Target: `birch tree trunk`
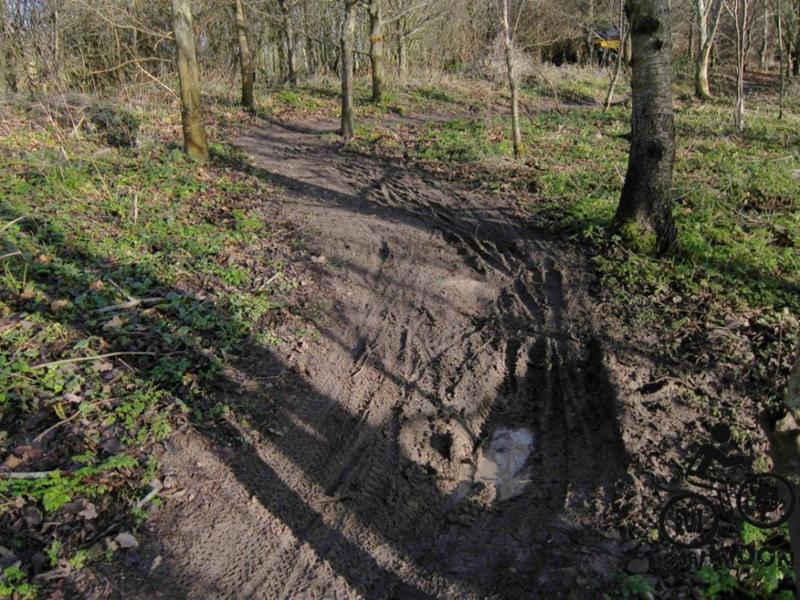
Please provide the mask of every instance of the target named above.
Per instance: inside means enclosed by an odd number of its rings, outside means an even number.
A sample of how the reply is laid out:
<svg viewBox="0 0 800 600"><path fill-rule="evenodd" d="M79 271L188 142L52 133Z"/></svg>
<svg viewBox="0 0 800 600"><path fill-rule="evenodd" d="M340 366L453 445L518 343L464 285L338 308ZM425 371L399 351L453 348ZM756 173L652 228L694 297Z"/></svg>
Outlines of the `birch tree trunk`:
<svg viewBox="0 0 800 600"><path fill-rule="evenodd" d="M248 34L243 7L242 0L234 0L234 5L239 47L242 84L242 91L241 102L243 106L250 110L254 110L254 96L253 92L254 74L253 58L249 47Z"/></svg>
<svg viewBox="0 0 800 600"><path fill-rule="evenodd" d="M502 8L502 26L504 34L504 51L507 70L507 74L511 98L512 135L514 158L519 159L523 152L519 116L518 85L514 65L513 48L511 30L511 18L509 8L510 0L501 0Z"/></svg>
<svg viewBox="0 0 800 600"><path fill-rule="evenodd" d="M669 0L627 0L626 9L632 36L632 131L628 167L619 205L612 224L612 232L621 235L626 242L639 246L640 251L663 254L673 249L676 242L676 232L671 210L672 202L671 191L675 147L673 109L671 82L671 46Z"/></svg>
<svg viewBox="0 0 800 600"><path fill-rule="evenodd" d="M737 129L741 132L745 127L745 98L744 79L749 43L751 26L752 0L726 0L725 5L735 24L736 74L736 90L734 110L734 122Z"/></svg>
<svg viewBox="0 0 800 600"><path fill-rule="evenodd" d="M385 71L384 50L383 27L381 0L369 0L369 7L370 29L370 56L372 72L372 101L380 104L383 100L383 94Z"/></svg>
<svg viewBox="0 0 800 600"><path fill-rule="evenodd" d="M181 111L183 129L184 147L187 154L194 159L204 161L208 159L209 154L205 131L202 122L199 75L192 16L190 6L190 0L172 0L173 26L177 52L177 63L180 85Z"/></svg>
<svg viewBox="0 0 800 600"><path fill-rule="evenodd" d="M698 33L698 47L695 62L695 96L701 99L707 99L711 98L709 82L709 68L711 53L721 17L724 0L695 0L694 11Z"/></svg>
<svg viewBox="0 0 800 600"><path fill-rule="evenodd" d="M278 0L279 6L282 16L283 27L286 40L287 64L287 73L289 83L293 86L297 85L297 80L294 33L293 22L290 7L287 0Z"/></svg>
<svg viewBox="0 0 800 600"><path fill-rule="evenodd" d="M345 18L342 26L341 39L341 126L341 135L347 143L353 135L353 70L354 40L356 20L356 12L358 0L344 0Z"/></svg>

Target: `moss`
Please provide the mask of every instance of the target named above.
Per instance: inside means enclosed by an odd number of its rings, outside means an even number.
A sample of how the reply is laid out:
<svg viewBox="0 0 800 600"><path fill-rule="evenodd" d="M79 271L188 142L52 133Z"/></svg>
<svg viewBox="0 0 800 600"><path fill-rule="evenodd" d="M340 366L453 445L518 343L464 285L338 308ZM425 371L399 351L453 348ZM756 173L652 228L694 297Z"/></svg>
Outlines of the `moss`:
<svg viewBox="0 0 800 600"><path fill-rule="evenodd" d="M649 256L654 256L657 252L657 237L652 228L638 221L629 221L620 228L620 237L623 245L627 248L637 253Z"/></svg>

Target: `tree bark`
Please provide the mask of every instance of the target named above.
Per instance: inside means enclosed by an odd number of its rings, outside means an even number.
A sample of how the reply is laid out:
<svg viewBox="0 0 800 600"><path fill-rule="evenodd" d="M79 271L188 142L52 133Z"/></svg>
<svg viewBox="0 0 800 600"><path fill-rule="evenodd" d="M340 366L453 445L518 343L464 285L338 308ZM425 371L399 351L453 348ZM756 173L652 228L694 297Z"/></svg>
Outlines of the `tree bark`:
<svg viewBox="0 0 800 600"><path fill-rule="evenodd" d="M380 104L383 100L383 93L385 72L384 51L383 26L381 0L369 0L369 7L370 29L370 56L372 72L372 101Z"/></svg>
<svg viewBox="0 0 800 600"><path fill-rule="evenodd" d="M588 0L588 23L586 33L587 49L588 53L587 57L587 61L590 66L594 66L595 60L595 47L594 43L595 35L595 25L594 21L595 13L595 7L594 0Z"/></svg>
<svg viewBox="0 0 800 600"><path fill-rule="evenodd" d="M733 20L735 28L736 72L736 90L734 110L734 122L737 129L741 132L745 127L745 99L744 78L750 38L752 0L731 0L730 5L726 4L727 9Z"/></svg>
<svg viewBox="0 0 800 600"><path fill-rule="evenodd" d="M695 96L701 99L707 99L711 98L709 82L709 68L711 53L719 24L724 0L695 0L694 12L698 31L698 47L695 62Z"/></svg>
<svg viewBox="0 0 800 600"><path fill-rule="evenodd" d="M778 119L782 121L784 110L785 84L786 77L785 64L785 49L783 35L782 0L775 0L775 4L779 52L780 70L779 110ZM800 585L800 579L797 584Z"/></svg>
<svg viewBox="0 0 800 600"><path fill-rule="evenodd" d="M504 50L511 101L512 130L513 148L514 156L517 160L521 157L523 149L519 118L518 88L516 74L514 66L512 38L511 33L511 18L509 10L509 4L510 0L501 0L502 6L502 26L504 34Z"/></svg>
<svg viewBox="0 0 800 600"><path fill-rule="evenodd" d="M192 16L190 6L190 0L172 0L173 27L177 51L177 62L180 85L181 111L183 129L184 147L187 154L194 159L204 161L208 159L209 155L205 132L202 121L199 75Z"/></svg>
<svg viewBox="0 0 800 600"><path fill-rule="evenodd" d="M60 29L60 21L59 8L57 0L53 0L51 7L51 19L53 42L53 66L51 70L51 74L57 84L60 80L61 72L61 49L59 29Z"/></svg>
<svg viewBox="0 0 800 600"><path fill-rule="evenodd" d="M3 75L9 92L14 93L18 92L18 84L16 76L16 71L15 58L13 48L13 34L11 30L10 22L5 1L0 0L0 58L3 62Z"/></svg>
<svg viewBox="0 0 800 600"><path fill-rule="evenodd" d="M398 19L398 45L397 49L398 57L397 55L398 63L398 75L400 80L404 81L408 74L407 38L405 28L403 23L404 19Z"/></svg>
<svg viewBox="0 0 800 600"><path fill-rule="evenodd" d="M287 60L287 72L289 84L293 86L297 85L296 59L295 55L293 22L289 4L287 0L278 0L279 6L281 11L286 42Z"/></svg>
<svg viewBox="0 0 800 600"><path fill-rule="evenodd" d="M627 0L626 12L632 35L632 131L628 167L619 205L612 224L611 232L620 235L626 243L637 245L640 251L662 254L673 250L676 244L676 232L671 210L672 204L671 190L675 147L673 108L671 84L671 46L669 0Z"/></svg>
<svg viewBox="0 0 800 600"><path fill-rule="evenodd" d="M312 40L308 6L308 0L303 0L302 7L302 11L304 34L304 45L306 70L307 74L311 74L315 72L316 68L316 62L314 58L314 41Z"/></svg>
<svg viewBox="0 0 800 600"><path fill-rule="evenodd" d="M254 82L254 73L253 58L249 47L248 34L242 0L234 0L234 7L238 38L242 84L242 89L241 104L246 108L250 110L254 110L254 94L253 90Z"/></svg>
<svg viewBox="0 0 800 600"><path fill-rule="evenodd" d="M346 143L353 137L353 70L354 40L356 20L356 12L358 0L344 0L345 18L342 26L341 41L341 134Z"/></svg>
<svg viewBox="0 0 800 600"><path fill-rule="evenodd" d="M767 69L770 57L770 13L769 0L763 0L763 16L761 36L761 43L759 53L759 64L761 69L766 70Z"/></svg>

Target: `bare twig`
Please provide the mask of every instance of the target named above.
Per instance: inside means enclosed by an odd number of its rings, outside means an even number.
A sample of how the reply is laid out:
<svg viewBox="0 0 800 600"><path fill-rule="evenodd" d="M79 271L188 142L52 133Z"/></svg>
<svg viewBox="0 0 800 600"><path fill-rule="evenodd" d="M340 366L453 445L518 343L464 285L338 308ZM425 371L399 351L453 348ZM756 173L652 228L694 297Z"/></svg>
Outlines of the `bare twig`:
<svg viewBox="0 0 800 600"><path fill-rule="evenodd" d="M116 352L86 357L79 357L70 359L66 359L37 364L30 367L33 370L64 364L92 361L100 360L117 356L146 355L152 356L157 353L152 352Z"/></svg>
<svg viewBox="0 0 800 600"><path fill-rule="evenodd" d="M27 218L23 215L5 224L0 228L0 232L3 232L15 224Z"/></svg>
<svg viewBox="0 0 800 600"><path fill-rule="evenodd" d="M0 472L0 478L25 480L44 479L61 472L58 470L53 470L49 471L27 472Z"/></svg>
<svg viewBox="0 0 800 600"><path fill-rule="evenodd" d="M34 438L35 443L41 441L47 434L61 426L71 421L85 412L79 408L74 414L56 423L42 432ZM112 400L111 398L104 398L88 405L88 408L92 408L102 403Z"/></svg>
<svg viewBox="0 0 800 600"><path fill-rule="evenodd" d="M151 297L149 298L136 299L134 298L124 303L103 307L95 310L94 312L99 314L104 313L123 310L128 310L136 307L157 304L168 300L162 297Z"/></svg>

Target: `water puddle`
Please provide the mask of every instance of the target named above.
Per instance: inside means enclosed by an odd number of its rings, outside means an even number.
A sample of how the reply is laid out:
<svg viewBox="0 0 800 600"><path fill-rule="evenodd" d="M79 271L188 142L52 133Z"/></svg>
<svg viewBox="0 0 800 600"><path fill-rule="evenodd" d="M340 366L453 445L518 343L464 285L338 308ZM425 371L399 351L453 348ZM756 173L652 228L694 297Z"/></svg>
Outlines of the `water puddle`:
<svg viewBox="0 0 800 600"><path fill-rule="evenodd" d="M509 499L519 495L530 481L525 464L533 449L534 437L531 431L525 428L513 429L501 427L494 431L490 439L479 448L474 480L495 486L496 494L495 500L500 501Z"/></svg>

